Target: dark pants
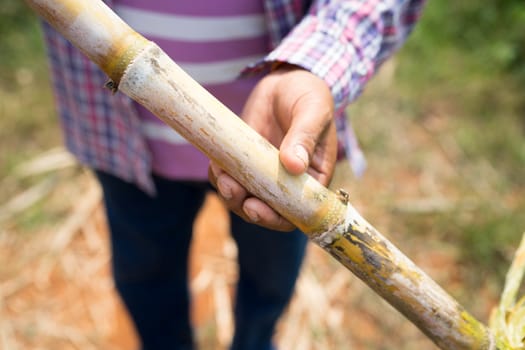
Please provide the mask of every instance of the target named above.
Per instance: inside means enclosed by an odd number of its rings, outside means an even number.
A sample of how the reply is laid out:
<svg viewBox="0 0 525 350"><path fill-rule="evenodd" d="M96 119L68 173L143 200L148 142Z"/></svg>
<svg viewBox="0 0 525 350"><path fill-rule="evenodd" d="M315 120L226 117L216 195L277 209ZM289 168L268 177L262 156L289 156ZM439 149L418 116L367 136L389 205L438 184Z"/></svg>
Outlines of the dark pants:
<svg viewBox="0 0 525 350"><path fill-rule="evenodd" d="M180 182L154 177L158 195L152 198L134 186L108 174L97 172L97 176L102 186L111 235L113 271L116 287L129 311L139 334L144 350L193 349L193 340L190 322L188 278L188 255L193 223L209 188L205 183ZM298 231L287 233L271 231L246 222L232 214L231 219L232 235L238 245L239 275L235 304L235 332L231 350L272 350L272 337L276 322L290 300L306 247L306 236Z"/></svg>

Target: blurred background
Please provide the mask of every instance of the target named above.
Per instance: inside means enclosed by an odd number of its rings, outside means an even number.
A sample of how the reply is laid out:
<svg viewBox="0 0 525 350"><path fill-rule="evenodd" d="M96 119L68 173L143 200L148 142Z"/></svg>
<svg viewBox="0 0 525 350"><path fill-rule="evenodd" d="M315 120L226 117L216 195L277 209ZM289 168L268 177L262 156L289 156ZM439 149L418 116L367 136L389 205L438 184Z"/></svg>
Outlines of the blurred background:
<svg viewBox="0 0 525 350"><path fill-rule="evenodd" d="M469 1L453 2L429 1L420 23L402 50L380 70L359 100L348 109L369 164L364 177L355 179L344 162L339 165L332 187L346 189L355 208L481 321L487 322L492 308L498 301L509 264L525 228L525 7L520 0L480 2ZM107 233L100 201L100 192L89 171L78 165L62 147L62 139L53 104L45 53L37 20L19 0L0 0L0 349L133 349L136 344L135 333L116 295L109 275ZM354 276L319 249L311 245L294 299L276 334L281 349L436 349L430 341ZM192 255L192 290L195 298L194 317L201 349L223 349L231 334L231 296L236 274L235 247L228 236L228 225L221 203L211 194L197 223Z"/></svg>

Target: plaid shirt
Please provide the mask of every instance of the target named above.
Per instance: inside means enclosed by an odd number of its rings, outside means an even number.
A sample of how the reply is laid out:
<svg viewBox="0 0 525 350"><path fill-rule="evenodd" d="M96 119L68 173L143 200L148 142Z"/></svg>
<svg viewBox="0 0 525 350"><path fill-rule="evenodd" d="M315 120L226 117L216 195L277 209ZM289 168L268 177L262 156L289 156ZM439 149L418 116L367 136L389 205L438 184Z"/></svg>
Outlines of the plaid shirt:
<svg viewBox="0 0 525 350"><path fill-rule="evenodd" d="M256 62L241 73L249 74L266 70L275 61L287 62L303 67L325 80L330 87L335 101L336 119L340 148L347 157L356 173L362 172L365 162L344 112L348 104L356 99L382 62L399 48L408 36L419 16L424 0L317 0L313 1L295 0L264 0L266 18L271 40L269 54L260 62ZM128 97L120 93L113 95L103 87L107 78L96 65L91 62L48 25L44 25L44 34L49 56L55 96L67 147L80 161L90 167L104 171L136 184L149 193L155 192L151 176L151 158L142 134L139 120L134 105ZM106 1L111 8L112 1Z"/></svg>

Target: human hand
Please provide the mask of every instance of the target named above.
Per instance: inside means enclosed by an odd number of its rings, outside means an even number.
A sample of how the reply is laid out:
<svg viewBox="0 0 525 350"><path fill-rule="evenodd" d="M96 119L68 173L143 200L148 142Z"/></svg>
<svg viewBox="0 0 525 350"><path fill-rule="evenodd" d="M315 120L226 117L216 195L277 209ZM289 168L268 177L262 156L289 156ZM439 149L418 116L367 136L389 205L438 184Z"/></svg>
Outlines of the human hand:
<svg viewBox="0 0 525 350"><path fill-rule="evenodd" d="M264 77L256 86L248 98L241 116L245 122L279 149L279 158L283 166L290 174L297 175L307 172L324 185L328 185L332 177L335 166L337 149L336 129L333 117L333 98L327 84L320 78L308 71L296 66L286 65ZM209 174L210 179L229 209L247 221L276 230L285 231L293 230L294 225L277 213L265 203L251 194L240 184L215 164L211 162Z"/></svg>

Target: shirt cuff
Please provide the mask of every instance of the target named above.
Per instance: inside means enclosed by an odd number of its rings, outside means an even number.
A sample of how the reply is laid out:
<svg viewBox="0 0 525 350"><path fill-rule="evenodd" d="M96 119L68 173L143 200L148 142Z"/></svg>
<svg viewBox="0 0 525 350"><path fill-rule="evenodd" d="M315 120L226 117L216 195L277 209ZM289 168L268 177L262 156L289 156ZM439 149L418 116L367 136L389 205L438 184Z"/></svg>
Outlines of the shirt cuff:
<svg viewBox="0 0 525 350"><path fill-rule="evenodd" d="M359 95L365 83L372 74L374 69L371 61L358 57L354 45L344 40L338 34L341 30L341 25L334 22L330 23L325 20L321 26L316 17L308 15L283 40L276 48L260 61L255 63L244 70L243 74L268 73L277 62L284 62L299 66L317 75L327 83L331 90L334 100L337 116L354 99Z"/></svg>

